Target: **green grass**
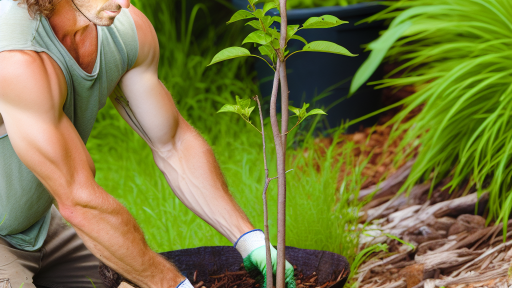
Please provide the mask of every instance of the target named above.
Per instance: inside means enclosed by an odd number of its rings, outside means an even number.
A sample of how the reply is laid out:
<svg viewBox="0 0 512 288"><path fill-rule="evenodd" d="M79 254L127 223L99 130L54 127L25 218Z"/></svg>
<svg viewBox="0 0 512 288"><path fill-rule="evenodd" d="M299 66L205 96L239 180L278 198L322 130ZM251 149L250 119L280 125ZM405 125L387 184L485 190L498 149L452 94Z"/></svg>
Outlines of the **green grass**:
<svg viewBox="0 0 512 288"><path fill-rule="evenodd" d="M208 18L225 24L225 19L214 20L221 12L206 13L203 7L215 8L222 4L210 2L200 2L191 8L184 7L185 1L178 2L136 1L131 2L142 10L155 25L161 45L160 78L170 91L181 113L207 140L213 148L232 194L256 227L263 228L262 192L264 179L261 136L236 115L215 113L224 103L233 103L236 94L246 98L258 93L249 61L244 60L233 60L206 68L216 52L222 48L240 44L244 37L243 25L213 27L204 23ZM173 194L164 177L154 163L151 152L145 143L118 115L109 102L100 113L87 146L96 165L98 183L127 207L142 228L149 244L155 251L165 251L202 246L231 245L226 239L185 207ZM333 145L328 150L314 145L312 130L302 132L300 149L294 150L289 143L287 167L295 169L287 175L288 188L287 213L287 245L303 248L326 250L341 253L351 260L356 257L359 234L355 226L360 205L356 193L364 180L360 176L362 163L357 164L350 152L350 145L341 146ZM271 240L276 245L276 183L274 180L268 191ZM341 190L337 188L339 166L346 161L352 161L354 170L351 176L347 176ZM275 176L276 159L273 145L268 141L267 148L271 176ZM272 139L267 119L267 139ZM199 22L200 32L193 28L199 18ZM183 10L174 10L181 3ZM334 143L341 138L336 133ZM232 11L226 12L228 18Z"/></svg>
<svg viewBox="0 0 512 288"><path fill-rule="evenodd" d="M400 148L421 147L415 164L402 190L409 189L418 182L432 177L434 185L450 174L454 178L446 185L453 191L468 181L476 186L479 193L490 191L489 220L508 221L512 205L512 120L512 51L512 3L508 0L410 0L397 3L389 2L391 7L371 19L393 19L389 30L371 47L375 55L380 53L392 61L399 61L404 64L389 75L401 70L406 72L401 77L384 79L375 83L378 87L416 85L420 91L398 103L406 108L389 123L395 126L393 137L407 131ZM422 112L406 124L400 123L413 108L424 106ZM400 36L388 50L385 44L385 39L393 39L393 35ZM405 154L398 154L396 158L402 158L412 150L407 148ZM402 28L407 28L403 34L394 34Z"/></svg>

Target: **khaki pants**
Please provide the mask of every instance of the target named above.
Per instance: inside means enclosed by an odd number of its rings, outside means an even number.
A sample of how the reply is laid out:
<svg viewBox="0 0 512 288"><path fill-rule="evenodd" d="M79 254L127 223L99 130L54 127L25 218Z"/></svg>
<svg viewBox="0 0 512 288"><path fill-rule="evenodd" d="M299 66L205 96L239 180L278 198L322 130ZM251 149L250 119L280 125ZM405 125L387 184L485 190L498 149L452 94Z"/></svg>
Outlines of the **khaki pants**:
<svg viewBox="0 0 512 288"><path fill-rule="evenodd" d="M100 279L98 272L99 261L85 246L72 227L66 224L64 220L56 208L52 206L52 216L48 235L43 245L38 251L30 252L17 249L4 240L0 238L0 288L19 288L23 283L23 288L47 287L52 288L83 287L93 287L88 277L92 279L97 288L104 287Z"/></svg>

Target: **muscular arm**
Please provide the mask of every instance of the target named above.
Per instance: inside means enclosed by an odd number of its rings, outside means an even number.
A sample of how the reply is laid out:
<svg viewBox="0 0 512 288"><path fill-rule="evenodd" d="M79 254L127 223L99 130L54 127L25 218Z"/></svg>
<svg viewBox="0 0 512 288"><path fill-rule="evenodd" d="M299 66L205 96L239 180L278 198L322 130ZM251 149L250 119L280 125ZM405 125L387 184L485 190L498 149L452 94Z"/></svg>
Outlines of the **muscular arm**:
<svg viewBox="0 0 512 288"><path fill-rule="evenodd" d="M126 74L121 81L121 87L124 93L115 93L110 97L120 113L127 121L151 147L156 164L160 168L177 197L190 209L233 243L245 232L254 229L243 212L236 203L229 192L212 151L206 142L181 116L175 106L171 95L158 78L158 61L159 53L157 37L151 24L144 15L132 5L130 11L134 19L139 37L139 56L133 69Z"/></svg>
<svg viewBox="0 0 512 288"><path fill-rule="evenodd" d="M171 264L149 249L137 224L125 208L94 181L94 167L85 146L73 125L62 110L66 95L66 83L60 68L47 54L42 53L14 51L16 52L0 52L0 109L13 147L20 159L40 180L54 197L62 215L75 229L86 245L100 260L109 265L142 287L176 287L183 278Z"/></svg>

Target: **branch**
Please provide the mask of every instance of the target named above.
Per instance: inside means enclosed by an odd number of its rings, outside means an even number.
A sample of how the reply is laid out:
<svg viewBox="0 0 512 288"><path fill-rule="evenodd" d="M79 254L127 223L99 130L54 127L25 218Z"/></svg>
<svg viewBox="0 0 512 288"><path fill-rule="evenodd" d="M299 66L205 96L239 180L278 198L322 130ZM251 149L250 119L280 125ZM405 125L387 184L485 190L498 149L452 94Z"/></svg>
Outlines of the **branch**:
<svg viewBox="0 0 512 288"><path fill-rule="evenodd" d="M272 263L270 247L269 229L268 222L268 216L267 193L268 187L271 180L269 177L269 171L267 162L266 151L266 145L264 129L264 123L260 101L257 95L252 98L257 102L259 111L261 126L261 130L263 149L263 153L265 173L265 183L262 196L263 200L264 216L264 232L265 236L266 256L266 261L267 287L273 287L273 278Z"/></svg>

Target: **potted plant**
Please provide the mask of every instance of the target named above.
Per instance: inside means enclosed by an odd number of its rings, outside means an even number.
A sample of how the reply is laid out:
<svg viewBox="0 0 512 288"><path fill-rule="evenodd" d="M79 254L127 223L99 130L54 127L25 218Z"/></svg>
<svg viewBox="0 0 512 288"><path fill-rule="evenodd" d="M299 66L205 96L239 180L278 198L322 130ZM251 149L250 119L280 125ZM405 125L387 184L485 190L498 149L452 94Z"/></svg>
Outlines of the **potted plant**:
<svg viewBox="0 0 512 288"><path fill-rule="evenodd" d="M313 108L324 108L329 115L325 117L327 124L326 128L331 128L339 126L343 120L355 119L377 110L381 107L380 91L366 85L348 98L351 78L370 54L362 46L379 38L379 33L383 28L383 21L358 24L358 22L383 10L387 6L381 5L379 1L359 0L294 0L287 3L289 25L296 25L301 24L311 17L318 17L324 15L331 15L349 22L344 25L318 31L312 30L301 30L296 34L302 37L308 42L323 40L329 41L345 47L353 53L360 56L347 59L330 54L320 53L301 53L288 61L287 65L290 96L293 105L300 106L305 102L311 103ZM255 64L262 96L269 96L268 91L272 91L272 80L273 76L264 63L258 60ZM377 117L372 117L348 128L347 132L353 132L357 130L359 125L368 126L375 124ZM292 39L288 46L290 52L301 50L304 45L301 41ZM247 0L231 0L236 9L247 9ZM378 69L368 81L381 79L383 75ZM270 9L266 15L278 16L279 12L275 9ZM300 69L305 66L309 69Z"/></svg>

